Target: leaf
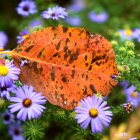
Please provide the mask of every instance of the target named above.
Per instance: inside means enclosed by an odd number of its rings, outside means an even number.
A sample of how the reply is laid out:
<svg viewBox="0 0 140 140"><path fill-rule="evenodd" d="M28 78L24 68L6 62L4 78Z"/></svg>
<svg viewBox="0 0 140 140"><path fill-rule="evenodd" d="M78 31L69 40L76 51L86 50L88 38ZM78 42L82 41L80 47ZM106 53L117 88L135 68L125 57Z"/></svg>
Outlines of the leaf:
<svg viewBox="0 0 140 140"><path fill-rule="evenodd" d="M112 48L109 42L105 38L100 35L95 34L91 34L83 28L75 28L59 26L57 27L48 27L42 30L35 32L30 35L15 49L11 53L12 56L16 65L19 67L22 60L26 60L28 61L21 69L20 79L24 84L31 85L35 88L36 91L41 92L45 95L47 100L51 103L59 106L63 108L68 110L72 109L77 105L80 100L88 96L91 96L97 92L101 93L103 96L108 95L111 90L117 83L113 78L112 80L112 75L117 75L118 72L115 61L115 56Z"/></svg>

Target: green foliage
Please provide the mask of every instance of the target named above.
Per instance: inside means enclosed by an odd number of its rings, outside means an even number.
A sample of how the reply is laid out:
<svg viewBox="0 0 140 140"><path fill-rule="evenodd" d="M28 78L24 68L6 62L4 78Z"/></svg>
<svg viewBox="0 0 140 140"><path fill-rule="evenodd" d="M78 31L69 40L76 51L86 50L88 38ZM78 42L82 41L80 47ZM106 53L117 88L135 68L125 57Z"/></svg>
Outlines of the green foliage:
<svg viewBox="0 0 140 140"><path fill-rule="evenodd" d="M29 121L25 122L25 123L22 127L24 131L24 135L27 139L28 140L37 140L41 139L44 135L44 128L42 127L42 123L38 120L32 120L34 121Z"/></svg>
<svg viewBox="0 0 140 140"><path fill-rule="evenodd" d="M122 117L126 117L126 113L123 108L122 106L114 106L116 107L111 106L111 110L113 114L114 117L118 117L118 118Z"/></svg>
<svg viewBox="0 0 140 140"><path fill-rule="evenodd" d="M129 41L128 42L127 40L122 43L123 42L118 43L120 42L112 42L112 44L116 53L116 61L117 63L120 76L119 78L118 76L118 80L120 81L127 80L129 81L136 86L139 91L140 91L140 86L139 82L140 76L140 66L139 68L140 63L140 59L138 59L138 57L136 53L135 46L133 42Z"/></svg>
<svg viewBox="0 0 140 140"><path fill-rule="evenodd" d="M16 83L15 84L17 87L22 86L24 85L18 80L14 82Z"/></svg>

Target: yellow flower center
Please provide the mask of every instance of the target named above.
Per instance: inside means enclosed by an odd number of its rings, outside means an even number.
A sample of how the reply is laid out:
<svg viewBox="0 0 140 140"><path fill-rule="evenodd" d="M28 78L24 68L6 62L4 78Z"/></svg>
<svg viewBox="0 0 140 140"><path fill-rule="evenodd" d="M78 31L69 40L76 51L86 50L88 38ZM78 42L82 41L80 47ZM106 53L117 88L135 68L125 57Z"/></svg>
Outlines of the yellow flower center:
<svg viewBox="0 0 140 140"><path fill-rule="evenodd" d="M0 66L0 76L6 76L8 74L8 70L9 71L7 66L1 65Z"/></svg>
<svg viewBox="0 0 140 140"><path fill-rule="evenodd" d="M94 118L97 117L98 113L98 110L94 108L91 108L89 111L89 115Z"/></svg>
<svg viewBox="0 0 140 140"><path fill-rule="evenodd" d="M24 107L28 107L27 108L31 106L32 104L32 103L31 99L27 98L25 98L22 103Z"/></svg>
<svg viewBox="0 0 140 140"><path fill-rule="evenodd" d="M128 29L126 29L125 32L126 36L131 36L132 34L132 30Z"/></svg>
<svg viewBox="0 0 140 140"><path fill-rule="evenodd" d="M0 51L3 51L3 48L0 47Z"/></svg>
<svg viewBox="0 0 140 140"><path fill-rule="evenodd" d="M23 35L22 38L24 39L29 36L27 35Z"/></svg>
<svg viewBox="0 0 140 140"><path fill-rule="evenodd" d="M133 98L137 98L138 97L138 93L134 91L134 92L131 93L131 95Z"/></svg>

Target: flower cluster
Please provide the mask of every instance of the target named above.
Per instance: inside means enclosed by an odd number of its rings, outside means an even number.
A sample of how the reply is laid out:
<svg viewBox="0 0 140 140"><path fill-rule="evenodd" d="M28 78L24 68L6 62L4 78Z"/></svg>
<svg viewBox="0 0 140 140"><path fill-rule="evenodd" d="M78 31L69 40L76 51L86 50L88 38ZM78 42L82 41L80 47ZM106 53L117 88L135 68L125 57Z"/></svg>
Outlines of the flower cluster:
<svg viewBox="0 0 140 140"><path fill-rule="evenodd" d="M9 102L12 103L5 112L1 114L2 120L3 118L3 123L7 125L9 130L9 135L14 139L12 140L19 139L24 140L24 138L22 135L22 130L20 126L16 120L13 113L18 111L16 119L17 117L17 119L22 121L34 119L40 117L45 108L45 107L42 105L46 103L46 99L45 98L41 93L37 93L34 91L32 86L29 86L25 85L21 87L16 85L16 81L18 80L20 72L20 69L15 66L13 60L10 61L10 60L1 58L0 61L0 98L4 99L8 99Z"/></svg>
<svg viewBox="0 0 140 140"><path fill-rule="evenodd" d="M27 17L31 14L33 14L37 13L37 9L36 5L34 1L27 0L23 1L25 0L21 1L16 9L18 14L24 16L22 17ZM57 6L56 6L52 8L48 8L48 10L42 12L41 15L43 18L48 19L58 20L60 18L64 19L65 17L66 15L67 17L67 12L65 10L67 9Z"/></svg>
<svg viewBox="0 0 140 140"><path fill-rule="evenodd" d="M25 140L25 139L22 134L23 134L23 132L21 128L21 124L20 121L16 122L14 115L15 114L13 114L7 110L5 112L1 114L2 119L4 124L8 127L9 134L12 138L14 140Z"/></svg>
<svg viewBox="0 0 140 140"><path fill-rule="evenodd" d="M45 97L40 94L42 93L37 93L34 91L32 86L28 86L24 85L23 87L16 87L16 85L14 84L17 79L18 81L18 77L20 73L20 69L15 66L13 62L14 61L5 60L5 62L1 62L0 69L0 94L1 98L7 98L10 102L14 102L15 103L9 106L10 110L10 112L15 113L13 112L19 111L18 115L17 113L17 118L24 121L27 119L27 115L29 120L34 118L38 118L44 110L46 108L40 104L46 104L46 100ZM12 92L15 95L11 95Z"/></svg>
<svg viewBox="0 0 140 140"><path fill-rule="evenodd" d="M128 139L130 140L139 138L139 135L134 135L140 131L135 131L133 136L126 128L122 131L118 131L112 127L115 124L119 125L124 120L124 116L128 118L130 113L138 110L140 106L140 93L139 91L140 87L135 80L139 80L140 74L139 61L135 56L135 48L137 49L132 41L136 40L140 43L140 29L138 23L131 25L128 23L122 25L126 17L129 20L133 19L133 16L129 17L126 12L123 16L120 11L128 11L129 7L125 10L119 8L114 8L115 4L109 1L112 9L108 8L107 1L100 5L102 2L86 0L71 0L71 3L66 1L63 3L59 1L55 1L51 4L51 0L48 3L47 1L21 0L15 9L15 12L22 17L17 16L17 20L15 19L9 23L10 26L21 30L21 31L17 37L17 45L24 41L23 45L28 39L28 44L32 44L32 40L30 40L30 34L41 29L46 26L55 26L61 23L61 24L73 26L81 26L93 32L103 34L109 36L109 39L117 38L111 42L116 54L116 63L120 74L116 75L105 76L110 73L104 73L102 77L98 77L97 79L105 80L110 77L116 81L127 78L130 81L125 81L118 84L123 88L116 87L109 96L103 97L98 92L91 97L88 96L80 101L73 111L69 111L62 110L58 107L47 104L46 106L46 98L39 92L35 91L31 85L25 85L19 81L20 74L27 65L32 66L32 60L28 59L23 56L18 67L16 66L16 62L13 61L11 56L5 55L0 55L0 76L0 120L2 120L4 126L6 125L10 136L14 140L25 140L23 134L29 139L40 139L37 137L43 135L44 129L49 130L44 132L46 137L52 128L57 127L53 130L57 130L58 125L60 127L59 132L62 128L64 134L71 134L71 138L76 135L78 140L83 134L85 139L101 139L102 131L104 136L105 132L109 132L108 136L110 140ZM4 31L9 31L9 28L2 23L3 31L0 31L0 52L3 51L8 41L8 38ZM77 35L76 33L74 37L68 29L69 33L65 31L66 27L62 30L68 35L65 42L61 42L61 46L74 44L77 47L73 42ZM101 52L99 50L95 56L97 55L96 61L101 61L99 67L103 67L107 61L112 61L110 64L114 63L111 59L105 58L98 60ZM58 99L56 90L59 86L52 85L53 89L47 89L43 80L42 81L43 88L48 91L52 91L54 94L54 98ZM88 95L89 88L97 90L93 82L93 87L88 87L84 89L80 89L85 96ZM95 42L95 50L100 44L95 34L92 41ZM68 125L76 131L72 134L70 128L67 132L63 128ZM83 36L87 37L87 44L89 43L88 34L84 32L79 34L79 37ZM60 95L64 101L64 105L67 105L63 94L68 94L64 93ZM88 59L90 59L90 54L88 53L83 62ZM63 82L61 86L64 90L63 86L67 86L67 82ZM104 130L106 127L110 127L111 132ZM97 80L96 84L98 84L102 89L102 84ZM58 40L55 33L54 36L54 42ZM17 28L16 26L21 19L20 26ZM75 104L75 100L71 101L72 106ZM75 125L76 120L81 128ZM51 138L51 136L46 139L60 139L58 138ZM106 83L106 86L111 86L111 83ZM47 39L46 43L53 42ZM67 10L65 7L61 7L60 5L67 6ZM114 30L117 30L117 34L114 34ZM7 33L10 37L13 33ZM126 40L123 46L122 40ZM60 53L66 50L60 49ZM139 123L135 123L137 126L139 129ZM61 139L65 139L63 133ZM11 44L11 37L8 44ZM140 118L140 116L137 112L137 117ZM52 51L48 52L49 56L52 52ZM130 84L134 82L136 86ZM45 110L44 116L41 116ZM71 91L72 87L68 86ZM132 12L135 8L131 8ZM133 66L134 62L138 62ZM89 80L86 75L87 82ZM133 29L128 28L133 26ZM41 33L39 38L42 38ZM123 118L120 117L123 113ZM130 5L136 4L134 2ZM104 65L102 63L105 59ZM70 101L68 98L67 103ZM52 28L54 32L55 28ZM60 36L62 34L56 34ZM21 44L22 47L26 47ZM52 84L50 81L48 84ZM77 88L81 88L78 85ZM76 99L79 93L75 97ZM45 109L47 105L48 109ZM6 16L1 17L5 18ZM118 36L119 33L120 39ZM120 28L124 27L124 29ZM107 45L103 43L103 45Z"/></svg>
<svg viewBox="0 0 140 140"><path fill-rule="evenodd" d="M66 11L66 9L59 6L54 6L56 7L49 8L41 13L41 17L45 19L50 19L57 20L61 18L62 19L63 19L69 14ZM37 8L35 2L30 0L25 0L21 1L16 9L17 13L22 16L24 17L28 17L29 15L37 13ZM17 37L17 44L19 44L30 34L30 30L35 29L33 28L41 25L42 25L42 21L38 19L36 20L31 21L29 28L30 29L25 29L21 31ZM72 23L75 25L79 25L80 24L80 20L76 18L73 19L76 20ZM5 38L4 38L4 34L0 34L4 39L3 40L3 42L4 44L0 45L0 48L2 45L2 49L5 44L4 41Z"/></svg>

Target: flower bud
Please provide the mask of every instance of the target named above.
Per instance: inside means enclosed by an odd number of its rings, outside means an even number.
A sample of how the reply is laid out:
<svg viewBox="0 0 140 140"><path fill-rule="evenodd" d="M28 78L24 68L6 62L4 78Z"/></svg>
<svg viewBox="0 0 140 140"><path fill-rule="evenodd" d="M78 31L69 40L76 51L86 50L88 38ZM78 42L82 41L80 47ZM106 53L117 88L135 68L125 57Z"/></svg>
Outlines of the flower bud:
<svg viewBox="0 0 140 140"><path fill-rule="evenodd" d="M128 51L128 55L133 56L135 54L134 51L130 50Z"/></svg>
<svg viewBox="0 0 140 140"><path fill-rule="evenodd" d="M113 45L111 46L117 46L118 44L118 42L114 40L113 39L110 43Z"/></svg>
<svg viewBox="0 0 140 140"><path fill-rule="evenodd" d="M0 108L4 107L5 105L5 100L1 98L0 99Z"/></svg>
<svg viewBox="0 0 140 140"><path fill-rule="evenodd" d="M124 44L126 48L127 46L129 48L134 49L135 45L133 42L127 40L127 42L126 40Z"/></svg>
<svg viewBox="0 0 140 140"><path fill-rule="evenodd" d="M133 112L134 108L133 103L125 103L121 106L124 108L125 112L129 113L128 114L132 112Z"/></svg>
<svg viewBox="0 0 140 140"><path fill-rule="evenodd" d="M130 69L129 66L125 65L123 65L123 72L127 72L131 70Z"/></svg>
<svg viewBox="0 0 140 140"><path fill-rule="evenodd" d="M126 48L124 47L120 47L119 50L121 52L125 52L126 50Z"/></svg>

